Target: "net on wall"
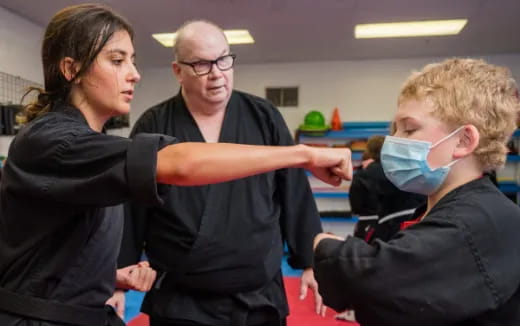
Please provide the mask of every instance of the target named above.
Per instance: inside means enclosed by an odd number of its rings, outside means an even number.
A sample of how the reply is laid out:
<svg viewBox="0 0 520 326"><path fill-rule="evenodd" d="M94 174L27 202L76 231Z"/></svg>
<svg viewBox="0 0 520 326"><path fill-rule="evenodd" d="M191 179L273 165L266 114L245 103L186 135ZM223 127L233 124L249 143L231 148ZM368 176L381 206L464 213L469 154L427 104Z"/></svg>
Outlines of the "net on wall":
<svg viewBox="0 0 520 326"><path fill-rule="evenodd" d="M10 74L4 72L0 72L0 104L22 104L21 102L24 95L27 91L30 86L43 88L43 86L39 83ZM26 97L23 104L33 100L36 95L34 92Z"/></svg>

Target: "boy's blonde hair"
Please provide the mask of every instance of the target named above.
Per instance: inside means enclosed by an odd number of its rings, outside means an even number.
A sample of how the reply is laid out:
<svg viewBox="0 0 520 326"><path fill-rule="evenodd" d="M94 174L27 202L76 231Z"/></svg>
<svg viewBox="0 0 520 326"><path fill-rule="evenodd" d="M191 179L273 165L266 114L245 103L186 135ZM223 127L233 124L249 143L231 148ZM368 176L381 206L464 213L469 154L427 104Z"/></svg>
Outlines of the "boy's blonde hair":
<svg viewBox="0 0 520 326"><path fill-rule="evenodd" d="M505 164L507 151L506 144L516 127L517 115L520 109L517 86L508 68L488 64L483 60L454 58L425 66L422 71L413 73L406 81L398 98L399 105L408 100L427 100L433 104L434 110L434 116L454 128L467 124L475 125L480 134L480 141L474 153L485 171L495 169Z"/></svg>

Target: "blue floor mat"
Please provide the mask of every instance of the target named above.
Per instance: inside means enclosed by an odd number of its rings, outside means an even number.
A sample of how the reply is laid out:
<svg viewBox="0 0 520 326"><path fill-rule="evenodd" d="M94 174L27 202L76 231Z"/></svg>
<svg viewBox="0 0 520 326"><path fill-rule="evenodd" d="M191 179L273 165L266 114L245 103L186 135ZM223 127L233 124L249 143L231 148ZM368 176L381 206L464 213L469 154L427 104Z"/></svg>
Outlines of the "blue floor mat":
<svg viewBox="0 0 520 326"><path fill-rule="evenodd" d="M131 320L137 316L140 312L140 307L145 294L144 292L132 291L128 291L126 294L125 318L125 323Z"/></svg>

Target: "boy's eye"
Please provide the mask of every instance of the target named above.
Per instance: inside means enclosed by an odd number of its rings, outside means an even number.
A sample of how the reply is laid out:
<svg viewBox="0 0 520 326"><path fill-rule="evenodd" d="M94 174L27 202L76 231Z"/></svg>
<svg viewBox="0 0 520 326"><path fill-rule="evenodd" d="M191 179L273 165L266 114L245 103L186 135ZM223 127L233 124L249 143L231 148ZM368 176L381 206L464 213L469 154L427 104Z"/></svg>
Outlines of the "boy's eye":
<svg viewBox="0 0 520 326"><path fill-rule="evenodd" d="M117 65L121 65L123 63L123 59L112 59L113 64Z"/></svg>

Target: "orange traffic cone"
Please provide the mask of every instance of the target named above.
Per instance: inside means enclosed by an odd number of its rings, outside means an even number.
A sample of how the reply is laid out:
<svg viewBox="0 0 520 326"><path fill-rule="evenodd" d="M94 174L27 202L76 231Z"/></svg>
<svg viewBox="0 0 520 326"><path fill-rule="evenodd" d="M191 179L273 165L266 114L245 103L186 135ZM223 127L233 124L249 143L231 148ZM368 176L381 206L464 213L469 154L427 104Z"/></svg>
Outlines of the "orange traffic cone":
<svg viewBox="0 0 520 326"><path fill-rule="evenodd" d="M341 120L339 114L339 109L336 107L333 112L333 114L331 122L331 129L334 130L342 130L342 125Z"/></svg>

